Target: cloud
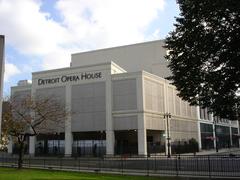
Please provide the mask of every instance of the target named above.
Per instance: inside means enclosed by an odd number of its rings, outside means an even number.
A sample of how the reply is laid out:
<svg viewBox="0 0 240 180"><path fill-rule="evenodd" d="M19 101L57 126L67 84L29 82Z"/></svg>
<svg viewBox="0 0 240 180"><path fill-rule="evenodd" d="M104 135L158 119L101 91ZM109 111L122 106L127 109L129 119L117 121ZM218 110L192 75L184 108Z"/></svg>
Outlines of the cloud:
<svg viewBox="0 0 240 180"><path fill-rule="evenodd" d="M66 41L68 32L58 23L52 20L49 14L40 11L41 1L31 0L10 0L0 0L0 11L1 33L6 35L6 41L14 47L20 52L24 54L33 55L43 55L48 53L55 49L60 45Z"/></svg>
<svg viewBox="0 0 240 180"><path fill-rule="evenodd" d="M5 62L5 68L4 77L4 81L7 82L11 79L10 78L22 72L18 69L18 67L13 64L7 62L6 64Z"/></svg>
<svg viewBox="0 0 240 180"><path fill-rule="evenodd" d="M152 21L158 17L158 11L163 10L164 6L164 0L107 0L103 1L95 0L88 1L84 0L61 0L57 2L56 7L62 15L63 19L63 23L68 29L71 34L74 34L73 41L77 39L79 41L75 42L79 47L85 46L84 47L96 48L108 46L115 46L125 44L133 43L145 40L145 32Z"/></svg>
<svg viewBox="0 0 240 180"><path fill-rule="evenodd" d="M70 52L67 50L61 49L59 49L50 53L45 56L44 57L42 61L42 65L43 69L47 69L52 68L50 69L55 69L59 67L68 67L70 66L71 56Z"/></svg>
<svg viewBox="0 0 240 180"><path fill-rule="evenodd" d="M164 0L101 0L62 0L56 1L55 7L55 11L59 13L62 21L57 21L52 18L51 13L41 12L42 3L47 3L47 1L35 0L0 0L0 33L6 35L6 41L21 53L34 58L36 55L41 61L39 70L44 69L54 69L69 66L71 53L94 49L121 45L145 41L157 36L147 36L146 32L153 21L157 19L159 11L162 11L164 7Z"/></svg>

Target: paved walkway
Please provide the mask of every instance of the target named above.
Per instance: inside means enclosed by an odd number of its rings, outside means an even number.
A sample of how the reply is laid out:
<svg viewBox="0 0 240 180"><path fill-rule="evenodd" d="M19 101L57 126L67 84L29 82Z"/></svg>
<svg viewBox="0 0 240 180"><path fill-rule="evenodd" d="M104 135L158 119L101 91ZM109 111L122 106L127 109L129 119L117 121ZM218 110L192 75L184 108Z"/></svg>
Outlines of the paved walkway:
<svg viewBox="0 0 240 180"><path fill-rule="evenodd" d="M230 155L228 154L240 155L240 148L228 148L224 149L219 149L218 154L215 149L209 150L204 150L196 153L196 155ZM0 157L3 156L1 157L6 157L10 156L11 157L16 157L17 159L18 155L16 154L9 154L5 152L0 152ZM195 155L192 153L183 153L185 154L180 154L183 155ZM165 155L164 153L160 153L159 155ZM27 155L25 155L25 157L30 157ZM52 156L49 157L50 158L53 158L53 156ZM48 157L44 157L45 158L48 158ZM42 157L40 157L40 158L44 158ZM119 156L114 156L117 157ZM121 157L120 155L119 157Z"/></svg>
<svg viewBox="0 0 240 180"><path fill-rule="evenodd" d="M240 148L228 148L224 149L219 149L219 150L217 153L215 149L209 150L204 150L196 153L196 155L226 155L233 154L240 155ZM193 155L193 153L185 153L187 154L183 154L186 155Z"/></svg>

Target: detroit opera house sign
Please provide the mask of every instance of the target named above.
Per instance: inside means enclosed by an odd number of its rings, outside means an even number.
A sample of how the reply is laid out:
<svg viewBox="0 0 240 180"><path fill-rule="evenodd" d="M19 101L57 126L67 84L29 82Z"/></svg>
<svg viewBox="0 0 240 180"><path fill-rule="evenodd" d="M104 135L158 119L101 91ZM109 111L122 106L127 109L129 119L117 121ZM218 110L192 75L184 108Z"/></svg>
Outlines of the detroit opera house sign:
<svg viewBox="0 0 240 180"><path fill-rule="evenodd" d="M96 72L94 73L82 73L79 75L72 75L70 76L64 75L60 77L51 78L43 79L38 79L38 85L40 85L55 84L60 82L64 83L69 82L73 82L71 81L76 82L82 80L98 79L102 78L102 72Z"/></svg>

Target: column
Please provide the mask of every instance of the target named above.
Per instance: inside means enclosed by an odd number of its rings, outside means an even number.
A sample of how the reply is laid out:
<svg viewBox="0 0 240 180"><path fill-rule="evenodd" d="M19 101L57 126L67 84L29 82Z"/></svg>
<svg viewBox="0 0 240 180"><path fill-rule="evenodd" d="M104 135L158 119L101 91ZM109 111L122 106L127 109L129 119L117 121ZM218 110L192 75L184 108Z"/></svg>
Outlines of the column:
<svg viewBox="0 0 240 180"><path fill-rule="evenodd" d="M106 155L112 156L113 154L114 156L114 144L115 140L114 131L112 130L107 130L106 133Z"/></svg>
<svg viewBox="0 0 240 180"><path fill-rule="evenodd" d="M12 154L13 150L13 141L11 135L9 138L8 146L7 144L8 152L10 154Z"/></svg>
<svg viewBox="0 0 240 180"><path fill-rule="evenodd" d="M202 146L201 135L201 130L200 115L200 108L198 105L196 108L197 115L197 119L198 123L197 121L198 127L198 138L199 150L202 150Z"/></svg>
<svg viewBox="0 0 240 180"><path fill-rule="evenodd" d="M105 94L106 102L106 155L114 155L114 149L115 139L112 118L112 87L111 72L109 69L106 73L105 90L106 90Z"/></svg>
<svg viewBox="0 0 240 180"><path fill-rule="evenodd" d="M30 136L29 139L29 154L30 156L34 156L35 154L35 143L36 137L34 136Z"/></svg>
<svg viewBox="0 0 240 180"><path fill-rule="evenodd" d="M147 131L144 127L144 119L143 114L139 114L138 117L138 154L141 155L147 155Z"/></svg>
<svg viewBox="0 0 240 180"><path fill-rule="evenodd" d="M213 128L213 136L214 142L213 140L214 144L214 148L216 149L216 141L217 141L216 137L216 133L214 132L216 132L215 127L216 129L216 125L214 123L212 124Z"/></svg>
<svg viewBox="0 0 240 180"><path fill-rule="evenodd" d="M72 152L72 141L73 141L71 129L71 114L69 114L66 119L65 122L65 156L71 156ZM71 85L67 85L66 88L66 107L69 112L71 112Z"/></svg>
<svg viewBox="0 0 240 180"><path fill-rule="evenodd" d="M229 129L230 131L230 147L234 146L233 145L232 133L232 129L230 125Z"/></svg>
<svg viewBox="0 0 240 180"><path fill-rule="evenodd" d="M145 102L144 83L144 81L143 74L139 75L136 80L137 92L137 107L139 112L138 115L138 154L141 155L147 155L147 130L145 127L145 120L144 116Z"/></svg>
<svg viewBox="0 0 240 180"><path fill-rule="evenodd" d="M240 128L239 130L240 126L240 121L237 121L238 135L240 134ZM240 138L238 138L238 149L240 146Z"/></svg>
<svg viewBox="0 0 240 180"><path fill-rule="evenodd" d="M72 133L70 132L65 131L65 156L69 156L70 157L72 153L72 141L73 137L72 139Z"/></svg>
<svg viewBox="0 0 240 180"><path fill-rule="evenodd" d="M138 133L138 154L141 155L145 155L143 156L147 155L147 149L146 134L146 130L142 129L141 131L139 128Z"/></svg>

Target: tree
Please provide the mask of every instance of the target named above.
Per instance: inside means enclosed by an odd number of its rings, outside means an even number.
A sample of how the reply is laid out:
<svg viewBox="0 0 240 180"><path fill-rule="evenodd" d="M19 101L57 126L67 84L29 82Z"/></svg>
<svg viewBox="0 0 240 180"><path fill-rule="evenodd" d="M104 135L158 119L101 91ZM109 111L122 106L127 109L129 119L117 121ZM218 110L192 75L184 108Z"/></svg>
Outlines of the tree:
<svg viewBox="0 0 240 180"><path fill-rule="evenodd" d="M2 127L3 132L7 134L13 138L18 146L18 168L22 168L24 149L26 142L27 138L32 137L30 136L35 136L41 133L52 133L62 131L64 130L64 123L66 118L69 114L68 110L65 107L57 98L51 97L45 97L35 96L33 100L30 96L14 96L9 101L9 110L4 112L3 116L3 120Z"/></svg>
<svg viewBox="0 0 240 180"><path fill-rule="evenodd" d="M240 86L240 0L178 0L180 11L180 17L176 17L175 30L169 33L169 35L166 39L166 47L168 51L166 58L169 62L169 67L173 74L169 78L176 87L179 92L178 96L187 101L192 105L199 105L204 108L208 108L216 116L223 118L228 118L233 120L240 116L240 99L238 93Z"/></svg>

